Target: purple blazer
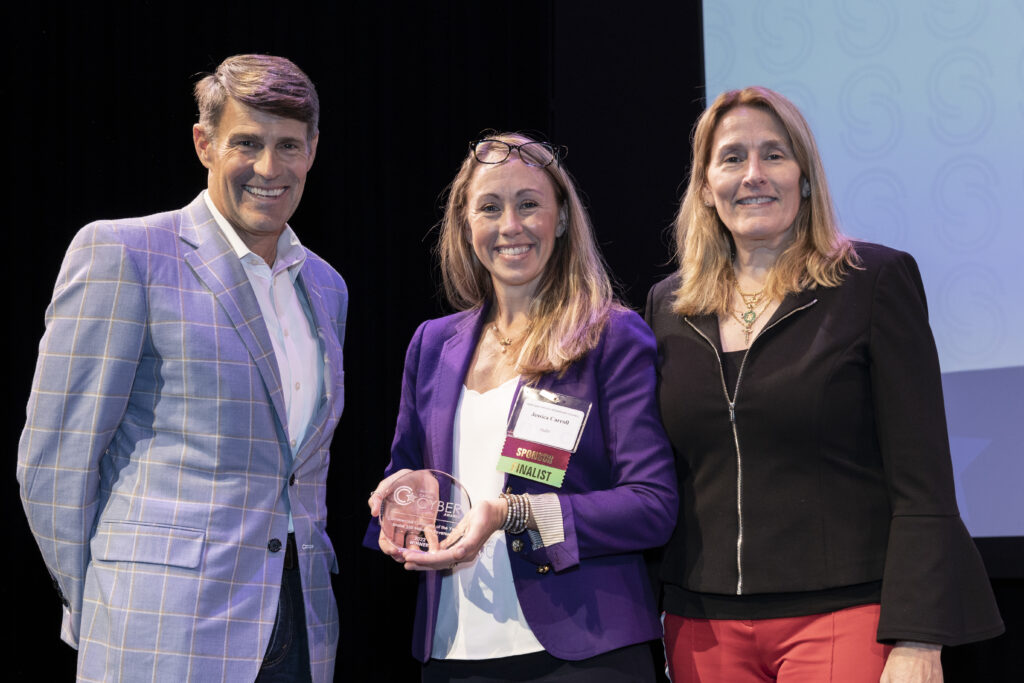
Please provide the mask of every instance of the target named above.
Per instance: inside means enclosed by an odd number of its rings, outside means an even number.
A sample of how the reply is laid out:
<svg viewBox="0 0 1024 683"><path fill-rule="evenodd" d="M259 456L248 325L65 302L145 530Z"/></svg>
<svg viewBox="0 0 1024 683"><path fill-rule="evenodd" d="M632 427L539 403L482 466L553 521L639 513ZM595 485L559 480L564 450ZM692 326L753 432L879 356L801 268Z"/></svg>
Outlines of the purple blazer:
<svg viewBox="0 0 1024 683"><path fill-rule="evenodd" d="M507 474L504 485L516 493L558 493L564 518L565 542L535 551L526 537L521 552L512 551L511 537L506 536L516 591L526 619L540 643L554 657L577 661L621 647L661 637L662 632L641 550L666 543L674 527L678 504L673 456L659 417L656 399L656 349L653 334L641 318L631 311L614 311L597 347L570 367L563 377L545 375L537 386L593 402L589 419L560 489ZM431 468L451 472L453 452L453 427L458 399L483 324L484 310L477 309L422 323L415 333L406 355L400 410L387 473L403 468ZM429 659L440 598L441 573L425 571L420 577L413 641L413 655L423 662ZM366 538L376 547L377 527L373 524Z"/></svg>

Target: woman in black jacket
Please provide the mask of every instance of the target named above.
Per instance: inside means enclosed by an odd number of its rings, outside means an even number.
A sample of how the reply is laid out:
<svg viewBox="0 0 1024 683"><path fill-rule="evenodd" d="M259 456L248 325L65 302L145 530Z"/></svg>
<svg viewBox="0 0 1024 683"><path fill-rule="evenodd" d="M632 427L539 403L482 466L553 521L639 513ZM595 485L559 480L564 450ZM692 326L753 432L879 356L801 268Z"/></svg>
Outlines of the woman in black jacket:
<svg viewBox="0 0 1024 683"><path fill-rule="evenodd" d="M721 94L695 125L691 178L676 221L678 273L651 289L646 316L656 335L661 362L659 396L663 420L675 450L680 488L680 518L662 564L667 649L674 681L879 681L941 681L940 647L996 636L1002 629L985 571L956 507L937 356L918 269L911 255L873 244L852 242L839 233L820 157L807 123L793 104L774 91L756 87Z"/></svg>

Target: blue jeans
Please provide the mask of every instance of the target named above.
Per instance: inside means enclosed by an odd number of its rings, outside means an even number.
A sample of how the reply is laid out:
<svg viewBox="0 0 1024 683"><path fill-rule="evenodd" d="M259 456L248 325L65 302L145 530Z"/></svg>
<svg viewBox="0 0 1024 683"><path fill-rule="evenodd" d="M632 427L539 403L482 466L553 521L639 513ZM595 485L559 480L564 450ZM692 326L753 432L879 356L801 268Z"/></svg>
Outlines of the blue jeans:
<svg viewBox="0 0 1024 683"><path fill-rule="evenodd" d="M282 586L280 594L278 611L274 627L263 663L256 679L256 683L290 683L311 681L309 653L303 597L299 570L296 562L294 567L290 569L287 562L282 574ZM290 545L294 548L294 541L290 540ZM294 559L294 550L290 554Z"/></svg>

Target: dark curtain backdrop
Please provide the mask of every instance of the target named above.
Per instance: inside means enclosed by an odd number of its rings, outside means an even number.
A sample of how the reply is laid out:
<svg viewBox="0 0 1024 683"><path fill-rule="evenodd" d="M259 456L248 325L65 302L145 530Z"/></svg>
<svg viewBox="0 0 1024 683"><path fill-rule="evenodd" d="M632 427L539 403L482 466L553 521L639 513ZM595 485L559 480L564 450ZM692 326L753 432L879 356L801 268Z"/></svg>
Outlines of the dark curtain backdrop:
<svg viewBox="0 0 1024 683"><path fill-rule="evenodd" d="M71 680L75 652L58 641L60 608L22 514L13 467L44 314L65 248L78 227L96 219L143 215L185 205L205 186L205 171L196 160L190 137L195 111L190 92L197 75L234 53L265 52L293 58L317 83L323 105L318 153L301 206L291 222L304 243L332 263L347 279L351 297L346 354L346 409L332 447L329 526L342 569L334 585L343 621L337 680L418 680L418 669L409 654L415 578L360 544L367 519L365 501L387 461L397 408L404 349L418 322L449 312L438 294L439 279L431 253L444 190L474 137L487 128L530 131L570 148L566 163L585 194L602 248L627 303L641 308L648 288L670 270L668 232L688 165L690 127L704 105L700 0L648 4L546 0L482 2L265 3L259 2L78 4L32 3L4 13L6 66L0 86L7 125L8 243L12 246L3 272L10 366L4 443L8 466L1 483L11 550L2 585L4 603L13 611L14 640L3 676L6 680Z"/></svg>
<svg viewBox="0 0 1024 683"><path fill-rule="evenodd" d="M71 680L75 652L58 641L60 607L23 517L14 476L15 456L45 311L65 248L78 228L95 219L142 215L183 206L204 187L207 179L191 145L191 127L197 116L190 92L197 73L210 70L225 57L242 51L287 55L316 82L322 101L320 144L301 205L291 222L304 243L332 263L347 280L351 298L346 346L346 408L332 448L328 523L342 569L334 585L343 620L337 680L417 680L419 671L409 653L416 578L359 544L368 518L364 502L386 465L395 420L405 348L419 321L446 313L432 253L443 193L466 153L468 141L487 128L531 131L570 148L566 163L586 194L602 247L630 305L642 306L648 287L668 270L664 230L671 221L687 162L689 129L703 105L699 1L667 3L655 12L612 3L496 0L485 2L252 3L35 3L4 14L6 67L1 86L10 137L5 155L15 183L9 199L15 215L6 230L14 250L4 270L11 368L4 441L8 465L0 482L15 557L5 570L4 599L17 616L8 680Z"/></svg>

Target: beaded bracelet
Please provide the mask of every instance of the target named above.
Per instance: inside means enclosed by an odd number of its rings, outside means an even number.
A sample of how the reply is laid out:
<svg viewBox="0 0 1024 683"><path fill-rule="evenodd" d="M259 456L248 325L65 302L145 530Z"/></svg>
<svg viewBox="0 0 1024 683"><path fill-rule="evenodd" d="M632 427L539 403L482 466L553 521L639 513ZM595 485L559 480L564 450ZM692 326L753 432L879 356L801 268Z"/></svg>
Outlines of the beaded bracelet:
<svg viewBox="0 0 1024 683"><path fill-rule="evenodd" d="M507 502L508 511L504 525L502 527L502 531L511 532L517 525L519 520L520 508L519 502L517 494L509 494L503 493L499 495Z"/></svg>
<svg viewBox="0 0 1024 683"><path fill-rule="evenodd" d="M506 501L508 506L508 510L505 521L501 529L513 535L523 533L526 529L532 511L532 507L528 496L524 494L510 494L502 493L498 496Z"/></svg>
<svg viewBox="0 0 1024 683"><path fill-rule="evenodd" d="M507 513L505 521L501 527L502 530L506 530L510 527L513 514L513 504L510 496L505 493L500 493L499 497L507 502Z"/></svg>

